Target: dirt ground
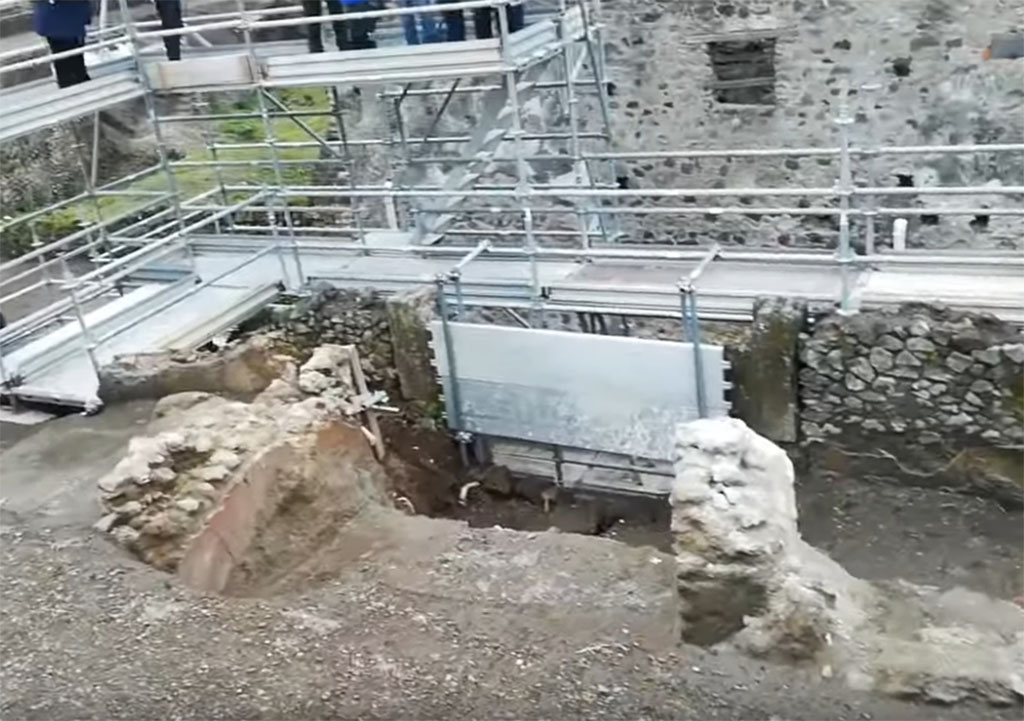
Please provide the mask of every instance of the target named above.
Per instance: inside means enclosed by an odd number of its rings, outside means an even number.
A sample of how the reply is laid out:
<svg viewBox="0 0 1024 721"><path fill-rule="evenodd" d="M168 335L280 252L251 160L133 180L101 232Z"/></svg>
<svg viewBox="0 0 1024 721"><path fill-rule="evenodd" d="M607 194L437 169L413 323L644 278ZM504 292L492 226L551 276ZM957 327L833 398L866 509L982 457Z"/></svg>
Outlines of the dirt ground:
<svg viewBox="0 0 1024 721"><path fill-rule="evenodd" d="M132 558L88 528L96 479L145 420L147 408L134 406L50 422L1 452L0 553L0 718L11 719L629 718L758 719L1019 719L1020 708L924 706L855 692L804 670L676 644L672 559L646 543L628 544L571 533L502 530L378 509L350 524L296 569L252 597L200 595ZM1021 514L1003 514L982 501L924 491L893 495L892 490L818 479L800 488L807 537L865 576L919 573L915 580L973 584L1005 595L1018 589L1009 579L1019 568ZM464 480L452 470L453 450L427 434L389 428L393 454L416 452L422 471L396 479L396 491L434 513ZM492 525L486 513L502 512L500 502L478 495L480 525ZM538 523L538 510L529 499L518 499L516 513Z"/></svg>

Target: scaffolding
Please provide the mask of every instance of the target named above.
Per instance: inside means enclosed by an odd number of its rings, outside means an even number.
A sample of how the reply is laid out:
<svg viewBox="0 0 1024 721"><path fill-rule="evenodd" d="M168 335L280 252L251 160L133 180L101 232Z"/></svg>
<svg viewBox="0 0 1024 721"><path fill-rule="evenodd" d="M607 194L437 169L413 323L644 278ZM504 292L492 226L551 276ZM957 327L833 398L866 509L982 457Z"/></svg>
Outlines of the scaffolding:
<svg viewBox="0 0 1024 721"><path fill-rule="evenodd" d="M0 303L8 323L0 332L0 382L34 397L47 395L32 379L46 377L72 353L84 352L94 375L113 353L186 346L235 322L281 289L300 294L316 280L394 290L434 280L442 264L466 259L504 269L468 283L445 272L442 297L451 286L455 304L499 305L534 325L550 310L628 312L681 318L695 335L697 312L693 283L653 288L568 275L568 270L606 262L679 265L677 279L706 259L708 250L645 246L622 229L621 218L750 216L836 219L837 247L826 251L721 249L718 263L806 268L806 275L838 280L814 298L854 311L858 272L879 267L1019 272L1024 266L1018 253L927 253L880 249L876 220L927 215L1024 216L1021 204L990 208L972 198L1021 199L1024 186L882 187L856 173L855 163L887 155L1021 154L1024 144L858 147L850 140L850 108L838 108L836 147L615 150L599 0L529 0L526 27L512 30L506 10L521 0L469 0L436 7L449 14L488 9L498 24L494 37L412 46L401 45L401 23L424 11L418 7L305 17L300 6L258 7L245 0L229 11L187 16L180 29L158 29L158 21L133 19L126 0L119 0L116 24L103 2L100 24L81 49L26 58L23 50L0 53L3 107L0 142L92 117L92 140L74 126L84 192L2 222L0 239L27 232L32 250L0 266ZM620 188L616 168L635 161L712 158L835 158L840 170L830 187ZM140 101L156 140L157 164L126 177L98 184L99 112ZM377 23L377 48L309 54L305 40L268 37L371 20ZM36 75L60 57L89 56L93 80L64 90ZM60 211L89 209L85 226L54 240L41 237L42 222ZM178 312L179 329L157 334L158 319L216 288L223 296L194 318ZM749 315L750 289L720 287L718 297L735 299L734 311L701 304L702 317ZM196 127L203 143L188 158L175 157L167 134ZM881 204L909 196L962 197L962 205L931 208ZM174 35L189 42L181 62L165 61L161 42ZM376 137L358 137L354 124L370 107L380 120ZM288 93L318 87L327 103L297 105ZM256 122L252 137L220 138L219 127ZM474 114L468 133L454 114ZM143 339L127 337L142 326L155 328ZM282 139L283 122L300 135ZM546 102L557 111L536 112Z"/></svg>

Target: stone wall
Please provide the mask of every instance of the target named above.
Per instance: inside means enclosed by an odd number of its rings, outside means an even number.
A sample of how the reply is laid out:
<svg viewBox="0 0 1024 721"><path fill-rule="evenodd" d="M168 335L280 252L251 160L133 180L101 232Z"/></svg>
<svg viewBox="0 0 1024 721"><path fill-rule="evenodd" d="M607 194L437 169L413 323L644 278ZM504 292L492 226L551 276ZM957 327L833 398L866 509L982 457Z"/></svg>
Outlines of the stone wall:
<svg viewBox="0 0 1024 721"><path fill-rule="evenodd" d="M851 576L844 568L800 537L795 499L794 470L787 453L734 419L718 418L680 424L675 431L675 471L670 498L672 538L684 641L705 645L728 645L756 657L800 663L807 669L857 688L942 704L982 700L999 706L1019 703L1023 610L1014 604L958 588L943 590L900 581L871 583Z"/></svg>
<svg viewBox="0 0 1024 721"><path fill-rule="evenodd" d="M811 444L826 442L831 454L816 454L830 465L869 476L902 478L939 485L965 486L1019 502L1022 495L1021 450L1024 439L1024 340L1018 330L990 316L961 313L934 307L912 305L896 310L864 313L849 317L831 315L818 320L802 339L800 381L802 437Z"/></svg>
<svg viewBox="0 0 1024 721"><path fill-rule="evenodd" d="M114 361L100 369L98 396L107 404L141 398L158 398L178 393L193 391L217 393L233 397L252 397L267 387L280 373L289 360L288 356L279 355L274 343L263 337L257 336L237 345L211 353L199 351L186 354L176 354L169 351L118 356Z"/></svg>
<svg viewBox="0 0 1024 721"><path fill-rule="evenodd" d="M356 345L363 370L371 387L387 389L390 394L399 389L387 311L383 297L372 291L350 291L321 286L314 289L309 297L275 314L269 324L271 329L281 332L287 341L295 345L300 354L322 344Z"/></svg>
<svg viewBox="0 0 1024 721"><path fill-rule="evenodd" d="M395 362L395 367L404 400L425 404L429 407L438 403L441 391L434 368L429 323L435 315L436 292L432 286L425 286L418 289L398 294L389 298L386 304Z"/></svg>
<svg viewBox="0 0 1024 721"><path fill-rule="evenodd" d="M806 308L803 303L784 298L761 298L754 303L754 317L751 330L740 342L726 345L726 355L731 364L732 400L733 415L743 420L756 432L773 441L790 443L797 440L799 431L798 382L797 377L799 336L805 324Z"/></svg>
<svg viewBox="0 0 1024 721"><path fill-rule="evenodd" d="M851 120L850 135L854 147L1021 142L1024 137L1024 94L1019 86L1024 60L984 60L991 35L1024 25L1024 8L1010 0L892 0L885 3L842 0L603 0L599 19L605 37L614 147L619 150L736 148L839 147L839 130L834 121L845 102ZM593 162L590 172L602 182L641 188L833 187L839 176L838 157L638 159L609 165ZM838 234L837 216L711 215L699 214L609 218L633 241L697 245L713 240L732 245L834 247ZM942 215L944 206L1005 207L1014 199L996 195L965 198L887 194L877 198L879 206L919 208L920 215L909 215L909 246L1021 247L1024 220L1001 215ZM853 161L855 184L899 188L950 185L1016 184L1024 171L1021 153L980 155L890 155ZM541 90L522 99L523 121L527 132L568 131L569 109L557 90ZM481 212L462 214L452 229L498 228L522 231L522 214L493 211L514 208L514 200L491 198L463 203ZM785 206L835 208L834 202L813 198L699 199L684 196L644 205ZM560 212L535 212L535 227L565 234L543 238L549 244L577 244L575 207L569 201L544 204ZM463 135L473 128L481 99L457 94L433 129L439 134ZM419 137L431 127L442 97L405 99L402 115L409 137ZM380 102L366 100L356 119L355 137L372 137L389 126ZM529 162L534 182L573 182L572 164L562 159ZM481 183L514 183L513 143L503 143ZM604 130L594 88L581 84L579 112L584 132ZM726 74L748 72L768 80L761 96L747 88L720 88ZM407 182L434 182L457 165L427 167L416 164L400 172ZM525 154L567 154L567 140L524 141ZM412 146L412 157L460 152L460 146ZM716 71L717 46L732 47L737 65ZM890 243L892 217L875 219L879 247ZM865 223L853 219L853 243L863 244ZM586 139L585 151L606 150L603 140ZM554 63L541 80L559 80L560 63ZM445 242L471 244L475 237L451 236ZM523 243L520 235L493 238L496 242ZM403 168L402 158L394 156L394 168Z"/></svg>
<svg viewBox="0 0 1024 721"><path fill-rule="evenodd" d="M351 347L319 346L300 370L292 364L250 403L231 401L208 393L188 392L168 396L158 401L147 434L131 439L125 457L97 483L106 514L95 527L161 570L176 571L187 584L202 590L221 591L250 553L254 539L261 550L267 546L260 527L281 506L294 513L296 504L307 498L313 506L308 522L322 513L325 527L336 529L370 501L385 505L387 478L356 421L362 406L357 394ZM298 540L293 534L285 543L295 545Z"/></svg>
<svg viewBox="0 0 1024 721"><path fill-rule="evenodd" d="M844 95L852 118L851 137L856 146L1020 142L1024 136L1024 97L1020 82L1024 60L983 60L991 35L1024 25L1024 6L1009 0L893 0L886 2L847 0L606 0L603 11L616 146L623 149L838 146L838 130L833 121ZM838 176L838 160L819 158L640 160L623 165L618 172L634 187L832 187ZM693 244L710 238L730 244L832 246L838 226L834 218L686 216L644 220L629 231L633 239ZM1024 161L1020 154L889 156L854 163L855 180L860 185L897 186L1016 184L1024 171ZM910 219L909 244L934 247L952 245L1020 247L1023 225L1017 218L927 215ZM767 63L748 62L751 73L769 78L770 97L723 97L716 89L712 42L754 42L742 49L753 59L759 49L769 57ZM880 197L885 206L933 208L963 204L961 199L920 196ZM971 205L1009 205L1011 198L973 197ZM879 237L891 237L891 220L878 220ZM594 126L599 116L592 104L582 114ZM749 205L769 205L753 198Z"/></svg>

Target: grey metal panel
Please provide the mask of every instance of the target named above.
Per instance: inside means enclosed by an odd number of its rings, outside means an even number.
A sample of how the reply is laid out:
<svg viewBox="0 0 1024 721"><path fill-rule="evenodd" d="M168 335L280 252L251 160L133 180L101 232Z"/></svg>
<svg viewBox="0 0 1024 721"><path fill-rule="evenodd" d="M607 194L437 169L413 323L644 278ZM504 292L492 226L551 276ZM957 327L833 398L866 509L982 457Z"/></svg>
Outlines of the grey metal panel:
<svg viewBox="0 0 1024 721"><path fill-rule="evenodd" d="M543 20L513 34L509 38L509 55L517 65L524 65L550 54L561 48L561 42L558 36L558 27L552 20Z"/></svg>
<svg viewBox="0 0 1024 721"><path fill-rule="evenodd" d="M144 68L154 89L160 91L183 92L191 92L206 88L223 89L231 87L244 87L250 85L258 79L259 73L248 54L239 53L187 58L172 62L168 61L149 63Z"/></svg>
<svg viewBox="0 0 1024 721"><path fill-rule="evenodd" d="M449 326L454 353L463 431L659 459L671 459L675 425L697 418L692 344L653 340L450 322ZM724 398L723 347L702 344L705 390L711 416L727 415L728 408ZM445 396L449 420L456 417L442 322L431 323L435 357Z"/></svg>

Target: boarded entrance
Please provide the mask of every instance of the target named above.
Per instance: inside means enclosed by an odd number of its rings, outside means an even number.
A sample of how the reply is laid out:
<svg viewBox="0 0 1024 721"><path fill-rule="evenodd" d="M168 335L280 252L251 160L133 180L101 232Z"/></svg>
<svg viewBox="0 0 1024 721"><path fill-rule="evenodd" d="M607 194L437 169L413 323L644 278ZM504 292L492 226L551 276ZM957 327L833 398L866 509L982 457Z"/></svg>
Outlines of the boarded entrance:
<svg viewBox="0 0 1024 721"><path fill-rule="evenodd" d="M675 425L698 417L692 344L612 336L448 322L455 368L451 370L442 322L436 320L431 326L435 354L450 423L472 433L663 460L671 460ZM710 417L728 415L722 346L701 345L705 395Z"/></svg>

